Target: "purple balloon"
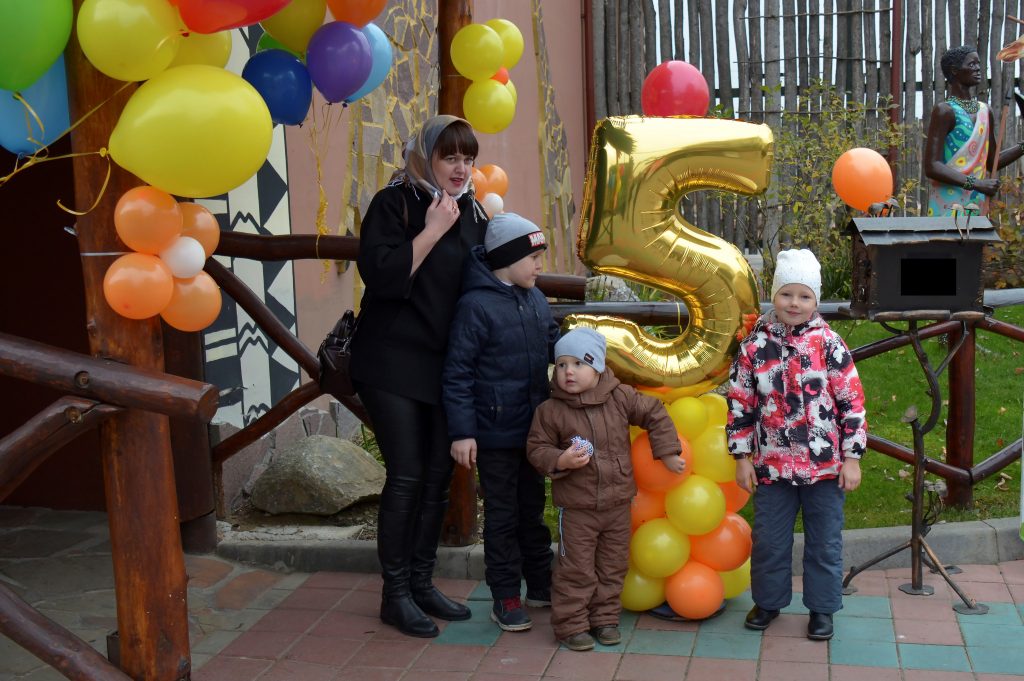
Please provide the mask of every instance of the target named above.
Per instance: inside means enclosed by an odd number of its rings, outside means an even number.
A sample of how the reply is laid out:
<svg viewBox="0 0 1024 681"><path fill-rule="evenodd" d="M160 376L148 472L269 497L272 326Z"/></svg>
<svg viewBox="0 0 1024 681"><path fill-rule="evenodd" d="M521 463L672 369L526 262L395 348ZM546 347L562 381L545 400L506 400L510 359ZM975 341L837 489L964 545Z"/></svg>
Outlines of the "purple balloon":
<svg viewBox="0 0 1024 681"><path fill-rule="evenodd" d="M366 37L360 29L346 22L335 21L324 25L315 32L309 42L307 50L307 66L313 83L328 102L334 103L343 101L358 90L367 79L372 67L372 53L370 45Z"/></svg>

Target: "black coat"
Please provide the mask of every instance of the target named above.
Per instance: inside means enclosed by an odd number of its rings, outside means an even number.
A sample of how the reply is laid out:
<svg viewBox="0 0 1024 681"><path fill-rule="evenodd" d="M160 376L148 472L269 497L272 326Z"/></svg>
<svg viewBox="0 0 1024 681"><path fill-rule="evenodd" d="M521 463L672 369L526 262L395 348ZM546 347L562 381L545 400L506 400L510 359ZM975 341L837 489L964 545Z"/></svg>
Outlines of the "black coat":
<svg viewBox="0 0 1024 681"><path fill-rule="evenodd" d="M358 328L352 343L351 373L354 381L431 404L441 404L441 374L451 323L460 292L463 266L471 248L482 243L487 221L476 214L470 195L463 196L458 202L461 212L459 220L436 244L412 277L412 239L424 229L426 212L432 200L425 191L398 184L381 189L371 201L361 224L358 270L366 286L361 305Z"/></svg>
<svg viewBox="0 0 1024 681"><path fill-rule="evenodd" d="M459 300L450 336L443 376L443 402L447 416L450 440L475 438L479 449L524 448L534 411L550 394L548 367L559 330L544 296L537 288L525 289L499 281L485 264L483 247L476 247L467 263L462 296Z"/></svg>

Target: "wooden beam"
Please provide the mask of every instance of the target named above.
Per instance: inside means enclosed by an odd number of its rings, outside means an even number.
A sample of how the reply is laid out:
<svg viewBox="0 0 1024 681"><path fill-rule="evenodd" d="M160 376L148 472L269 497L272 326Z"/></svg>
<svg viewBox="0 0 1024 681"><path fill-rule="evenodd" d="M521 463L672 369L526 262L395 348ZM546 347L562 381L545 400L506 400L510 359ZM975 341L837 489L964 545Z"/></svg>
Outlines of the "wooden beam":
<svg viewBox="0 0 1024 681"><path fill-rule="evenodd" d="M78 397L64 396L56 401L12 432L0 440L0 502L17 488L40 465L53 453L81 434L94 428L111 416L122 411L119 407L99 403Z"/></svg>
<svg viewBox="0 0 1024 681"><path fill-rule="evenodd" d="M141 681L173 681L190 677L190 668L186 576L180 542L168 421L166 416L132 408L109 419L99 428L113 560L122 668L128 676ZM91 210L75 219L82 260L87 328L91 353L156 373L163 371L163 354L159 318L137 321L118 316L103 299L102 280L113 257L102 254L127 250L114 231L114 206L125 191L144 183L114 165L110 158L96 153L109 145L110 136L134 87L105 77L87 61L74 32L65 51L71 121L78 123L72 134L72 151L80 155L72 159L75 189L74 206ZM74 0L75 13L80 11L84 0Z"/></svg>
<svg viewBox="0 0 1024 681"><path fill-rule="evenodd" d="M0 332L0 374L42 385L99 402L161 414L209 422L217 411L218 389L213 385L167 374L153 368L93 357Z"/></svg>
<svg viewBox="0 0 1024 681"><path fill-rule="evenodd" d="M8 587L0 581L0 632L72 681L130 681L130 677L124 674L87 643L56 623L40 614Z"/></svg>

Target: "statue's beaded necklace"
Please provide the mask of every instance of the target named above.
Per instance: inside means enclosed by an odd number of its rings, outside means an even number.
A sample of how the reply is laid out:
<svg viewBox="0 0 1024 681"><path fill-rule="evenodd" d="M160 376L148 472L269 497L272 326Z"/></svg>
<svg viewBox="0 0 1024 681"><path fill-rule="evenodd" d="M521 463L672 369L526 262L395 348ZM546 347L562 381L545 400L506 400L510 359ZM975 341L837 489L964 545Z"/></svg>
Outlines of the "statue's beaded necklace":
<svg viewBox="0 0 1024 681"><path fill-rule="evenodd" d="M947 97L947 101L959 105L963 110L969 114L976 114L979 110L979 102L976 98L966 99L953 95L951 95Z"/></svg>

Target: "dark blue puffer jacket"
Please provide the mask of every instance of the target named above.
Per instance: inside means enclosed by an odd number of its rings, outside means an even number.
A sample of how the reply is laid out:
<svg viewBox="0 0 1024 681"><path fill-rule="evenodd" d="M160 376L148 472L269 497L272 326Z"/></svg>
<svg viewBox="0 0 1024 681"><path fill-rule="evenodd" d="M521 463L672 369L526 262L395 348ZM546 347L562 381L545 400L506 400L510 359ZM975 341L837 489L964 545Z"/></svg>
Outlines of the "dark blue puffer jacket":
<svg viewBox="0 0 1024 681"><path fill-rule="evenodd" d="M547 369L559 331L543 294L536 288L528 289L506 284L497 279L487 266L483 246L476 246L467 260L463 281L463 290L451 328L442 379L443 404L447 415L449 436L452 441L475 437L478 449L524 448L535 408L550 396L550 387Z"/></svg>

